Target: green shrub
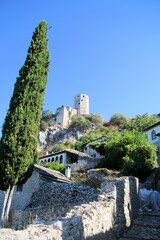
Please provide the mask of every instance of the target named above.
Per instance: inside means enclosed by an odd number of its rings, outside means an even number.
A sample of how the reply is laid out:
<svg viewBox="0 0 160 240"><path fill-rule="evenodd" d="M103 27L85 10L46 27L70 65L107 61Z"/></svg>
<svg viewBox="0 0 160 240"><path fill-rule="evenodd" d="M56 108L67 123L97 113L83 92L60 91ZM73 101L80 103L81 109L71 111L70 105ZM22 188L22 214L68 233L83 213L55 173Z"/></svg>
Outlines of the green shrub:
<svg viewBox="0 0 160 240"><path fill-rule="evenodd" d="M71 123L69 127L71 130L79 131L82 132L86 132L86 131L91 129L92 125L90 121L83 116L73 116L72 119Z"/></svg>
<svg viewBox="0 0 160 240"><path fill-rule="evenodd" d="M62 164L61 164L58 162L50 162L52 163L47 163L43 164L43 166L51 169L54 170L58 171L64 174L65 173L65 169L66 165Z"/></svg>
<svg viewBox="0 0 160 240"><path fill-rule="evenodd" d="M102 155L104 155L104 159L99 163L97 167L105 167L111 169L115 169L117 170L122 169L125 175L131 175L135 176L139 178L142 176L146 177L153 168L157 166L157 149L155 145L151 145L148 141L146 137L143 133L134 131L124 131L122 132L118 132L108 136L104 142L95 142L92 146Z"/></svg>
<svg viewBox="0 0 160 240"><path fill-rule="evenodd" d="M146 146L135 146L127 152L126 156L123 157L123 174L126 175L132 175L137 177L141 179L145 178L150 172L151 170L152 169L157 166L157 160L156 147L153 145L150 145Z"/></svg>
<svg viewBox="0 0 160 240"><path fill-rule="evenodd" d="M48 127L48 123L42 120L41 119L40 128L41 131L46 131L47 127Z"/></svg>
<svg viewBox="0 0 160 240"><path fill-rule="evenodd" d="M52 146L52 152L56 153L59 152L64 151L66 148L67 147L63 144L56 144Z"/></svg>

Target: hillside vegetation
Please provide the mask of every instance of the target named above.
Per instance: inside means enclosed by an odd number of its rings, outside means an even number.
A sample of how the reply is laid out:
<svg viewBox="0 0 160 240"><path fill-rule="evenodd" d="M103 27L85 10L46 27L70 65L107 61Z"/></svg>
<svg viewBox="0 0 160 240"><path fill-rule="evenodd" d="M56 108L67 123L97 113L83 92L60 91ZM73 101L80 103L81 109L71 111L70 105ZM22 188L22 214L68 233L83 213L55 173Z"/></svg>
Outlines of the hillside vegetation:
<svg viewBox="0 0 160 240"><path fill-rule="evenodd" d="M102 155L104 155L104 158L97 167L103 167L111 169L122 170L124 175L133 175L139 177L143 176L147 176L151 169L157 166L157 151L156 146L150 145L143 132L146 128L157 122L159 119L157 115L149 116L146 114L137 116L133 119L126 117L119 113L113 115L108 122L104 122L102 116L98 114L97 115L75 116L72 117L72 120L68 128L63 128L59 126L52 125L51 122L48 125L48 118L54 116L50 113L44 117L42 115L42 120L47 126L46 130L39 133L45 135L45 141L40 140L41 150L40 154L44 155L46 150L50 153L54 153L69 148L75 149L83 152L85 144L88 144L98 152ZM93 141L102 137L106 136L105 140L99 142Z"/></svg>

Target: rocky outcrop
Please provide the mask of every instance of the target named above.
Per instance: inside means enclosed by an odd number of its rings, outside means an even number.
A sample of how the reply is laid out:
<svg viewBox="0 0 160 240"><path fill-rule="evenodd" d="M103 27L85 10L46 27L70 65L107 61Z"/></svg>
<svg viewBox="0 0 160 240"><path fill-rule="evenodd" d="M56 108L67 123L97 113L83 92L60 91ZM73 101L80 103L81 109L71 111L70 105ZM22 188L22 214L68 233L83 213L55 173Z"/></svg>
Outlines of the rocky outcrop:
<svg viewBox="0 0 160 240"><path fill-rule="evenodd" d="M79 137L79 133L76 132L78 131L71 131L58 125L54 125L54 126L49 127L45 130L47 131L40 131L39 134L39 144L38 151L45 150L46 150L48 146L52 146L52 145L64 143L67 140L71 140L69 141L75 142L77 141Z"/></svg>

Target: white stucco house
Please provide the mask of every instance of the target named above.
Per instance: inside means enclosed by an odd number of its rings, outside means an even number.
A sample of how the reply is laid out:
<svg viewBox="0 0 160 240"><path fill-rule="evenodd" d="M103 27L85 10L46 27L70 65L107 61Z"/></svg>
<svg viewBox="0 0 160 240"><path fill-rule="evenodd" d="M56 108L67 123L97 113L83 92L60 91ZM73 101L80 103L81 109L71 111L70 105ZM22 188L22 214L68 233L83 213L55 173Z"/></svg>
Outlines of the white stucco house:
<svg viewBox="0 0 160 240"><path fill-rule="evenodd" d="M68 165L70 166L72 171L76 170L82 167L86 168L84 169L88 169L92 168L98 164L99 160L100 159L94 159L96 158L92 157L86 153L81 152L73 149L66 149L66 150L48 155L43 156L39 158L39 164L41 164L53 162L58 162L61 164Z"/></svg>
<svg viewBox="0 0 160 240"><path fill-rule="evenodd" d="M160 164L160 121L158 121L158 122L145 129L144 132L146 135L150 144L153 144L157 146L158 157L158 161Z"/></svg>
<svg viewBox="0 0 160 240"><path fill-rule="evenodd" d="M58 162L61 164L70 164L77 163L79 159L85 159L83 160L90 158L90 156L88 154L71 149L68 149L55 153L48 155L43 156L39 158L39 163L43 163Z"/></svg>
<svg viewBox="0 0 160 240"><path fill-rule="evenodd" d="M91 147L90 148L90 143L86 144L83 150L83 152L87 154L91 157L99 159L103 158L104 156L100 154L94 149ZM105 140L106 138L106 136L102 136L102 137L96 139L91 142L101 142Z"/></svg>

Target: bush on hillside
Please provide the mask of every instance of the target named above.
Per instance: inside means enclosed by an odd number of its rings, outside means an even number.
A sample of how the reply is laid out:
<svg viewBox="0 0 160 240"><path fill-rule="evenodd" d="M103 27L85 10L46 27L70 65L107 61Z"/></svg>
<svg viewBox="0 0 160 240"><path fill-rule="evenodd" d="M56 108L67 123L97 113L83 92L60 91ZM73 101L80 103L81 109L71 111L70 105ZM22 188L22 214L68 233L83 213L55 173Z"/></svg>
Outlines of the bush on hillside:
<svg viewBox="0 0 160 240"><path fill-rule="evenodd" d="M71 123L69 127L71 130L79 131L83 133L92 128L92 125L90 121L83 116L73 116L72 119Z"/></svg>
<svg viewBox="0 0 160 240"><path fill-rule="evenodd" d="M158 122L159 119L155 116L148 116L148 114L143 114L145 115L137 115L136 118L130 119L130 120L126 122L125 127L128 131L132 131L134 130L142 132L147 128L152 125Z"/></svg>
<svg viewBox="0 0 160 240"><path fill-rule="evenodd" d="M110 119L110 124L114 126L118 126L123 128L126 123L127 123L128 119L128 118L120 113L117 113L113 115Z"/></svg>
<svg viewBox="0 0 160 240"><path fill-rule="evenodd" d="M157 150L155 146L149 143L146 137L143 133L133 131L131 132L127 131L121 132L116 132L112 136L108 136L104 142L92 143L91 146L97 150L100 154L106 157L99 163L97 167L106 167L110 169L122 169L125 175L132 175L138 177L142 175L147 175L157 164Z"/></svg>
<svg viewBox="0 0 160 240"><path fill-rule="evenodd" d="M46 131L46 130L48 127L48 123L42 120L41 119L40 127L40 131Z"/></svg>
<svg viewBox="0 0 160 240"><path fill-rule="evenodd" d="M150 173L151 169L152 169L157 166L157 159L156 146L154 145L150 145L146 146L133 146L133 148L128 151L125 157L123 157L123 174L126 175L133 175L141 179L145 178Z"/></svg>

